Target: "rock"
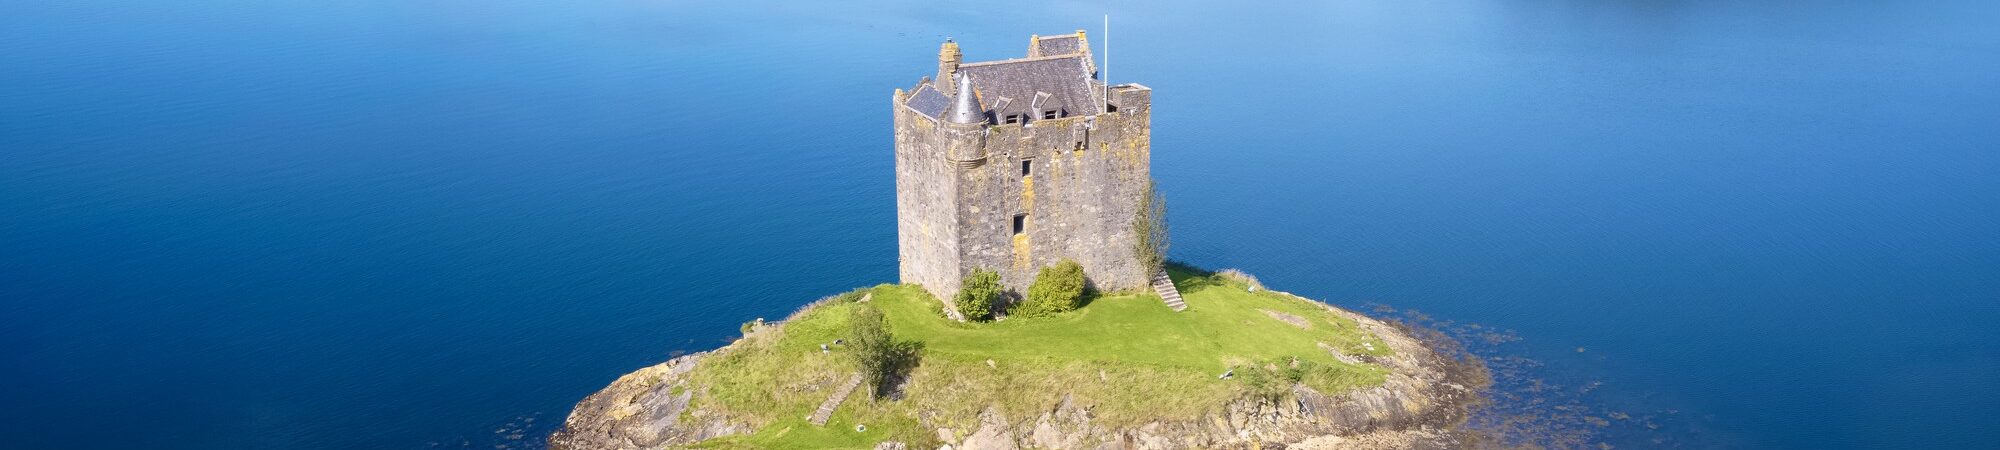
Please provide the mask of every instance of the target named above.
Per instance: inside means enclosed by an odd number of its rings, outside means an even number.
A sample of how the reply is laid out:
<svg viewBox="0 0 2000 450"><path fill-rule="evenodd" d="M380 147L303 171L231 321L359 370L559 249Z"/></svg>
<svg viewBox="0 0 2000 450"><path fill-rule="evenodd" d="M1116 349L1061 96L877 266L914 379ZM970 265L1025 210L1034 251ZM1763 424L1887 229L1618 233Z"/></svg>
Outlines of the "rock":
<svg viewBox="0 0 2000 450"><path fill-rule="evenodd" d="M623 376L604 389L586 398L576 406L562 428L549 438L551 449L618 449L690 444L711 438L752 432L751 426L709 418L697 410L683 416L692 392L673 389L704 353L696 353L675 358L667 362Z"/></svg>
<svg viewBox="0 0 2000 450"><path fill-rule="evenodd" d="M981 415L981 427L957 447L966 450L1012 450L1018 448L1008 423L995 411L989 408L986 412Z"/></svg>

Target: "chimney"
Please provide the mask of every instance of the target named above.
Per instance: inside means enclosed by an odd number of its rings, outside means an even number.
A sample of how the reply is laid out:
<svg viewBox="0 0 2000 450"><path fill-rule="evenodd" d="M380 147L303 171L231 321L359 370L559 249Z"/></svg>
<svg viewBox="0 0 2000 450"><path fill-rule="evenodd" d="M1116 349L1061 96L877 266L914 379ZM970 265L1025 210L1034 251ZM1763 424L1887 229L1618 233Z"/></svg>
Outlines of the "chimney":
<svg viewBox="0 0 2000 450"><path fill-rule="evenodd" d="M958 73L962 58L958 44L948 37L941 47L938 58L939 62L938 73L935 79L935 88L941 92L954 92L956 89L953 83Z"/></svg>

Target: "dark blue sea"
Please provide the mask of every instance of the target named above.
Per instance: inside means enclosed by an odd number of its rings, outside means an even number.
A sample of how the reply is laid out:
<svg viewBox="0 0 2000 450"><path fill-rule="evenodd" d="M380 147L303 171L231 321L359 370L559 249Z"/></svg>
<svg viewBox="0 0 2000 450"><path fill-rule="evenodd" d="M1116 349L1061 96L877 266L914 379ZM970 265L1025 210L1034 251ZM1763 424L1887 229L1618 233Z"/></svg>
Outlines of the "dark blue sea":
<svg viewBox="0 0 2000 450"><path fill-rule="evenodd" d="M821 295L896 280L889 94L934 70L938 42L955 36L971 61L1021 56L1030 36L1087 28L1098 45L1110 14L1108 78L1155 88L1153 167L1170 203L1175 257L1200 266L1244 268L1275 287L1361 309L1379 304L1453 328L1505 333L1475 347L1507 370L1517 410L1582 424L1558 430L1626 448L1991 448L2000 438L2000 1L1365 0L1289 4L1165 3L393 0L290 2L235 0L0 0L0 447L197 449L532 448L580 398L628 371L724 343L750 318L776 318Z"/></svg>

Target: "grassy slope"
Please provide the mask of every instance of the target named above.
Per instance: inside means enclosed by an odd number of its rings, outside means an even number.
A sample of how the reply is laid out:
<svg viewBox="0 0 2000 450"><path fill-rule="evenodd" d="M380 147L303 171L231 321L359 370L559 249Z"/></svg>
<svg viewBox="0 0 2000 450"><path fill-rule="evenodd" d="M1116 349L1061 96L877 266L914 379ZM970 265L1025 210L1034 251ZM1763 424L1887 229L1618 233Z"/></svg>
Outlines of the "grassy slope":
<svg viewBox="0 0 2000 450"><path fill-rule="evenodd" d="M1153 294L1100 297L1078 311L1047 318L1013 319L992 323L957 323L939 317L938 302L919 287L883 285L872 289L872 305L883 310L897 339L922 342L922 362L909 378L903 399L871 401L861 392L843 404L827 427L814 427L802 420L851 370L845 352L820 353L818 345L838 338L855 303L835 302L805 311L779 328L755 332L744 343L705 359L692 376L693 385L706 387L699 402L768 423L757 434L714 440L702 445L715 448L858 448L889 438L929 447L934 437L915 422L915 411L932 412L933 422L961 430L975 429L979 412L991 405L1013 419L1032 417L1070 396L1073 401L1094 405L1095 420L1112 425L1195 418L1251 391L1242 380L1220 380L1215 376L1225 370L1296 358L1319 366L1302 383L1330 393L1379 384L1385 372L1377 367L1342 364L1318 346L1325 343L1350 354L1386 354L1387 347L1352 323L1306 301L1266 291L1251 293L1240 283L1214 276L1176 271L1174 277L1191 309L1173 313ZM1307 330L1270 317L1261 310L1279 311L1307 319L1312 324ZM856 423L868 424L868 432L855 432Z"/></svg>

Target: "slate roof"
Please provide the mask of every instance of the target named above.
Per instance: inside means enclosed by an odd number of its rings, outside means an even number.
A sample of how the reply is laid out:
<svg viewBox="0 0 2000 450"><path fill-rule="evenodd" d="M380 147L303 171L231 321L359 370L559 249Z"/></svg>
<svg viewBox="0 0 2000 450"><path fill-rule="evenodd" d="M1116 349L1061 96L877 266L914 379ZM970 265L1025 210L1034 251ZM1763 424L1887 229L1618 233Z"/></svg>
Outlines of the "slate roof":
<svg viewBox="0 0 2000 450"><path fill-rule="evenodd" d="M1080 52L1080 41L1076 35L1063 35L1059 36L1041 37L1035 40L1040 55L1047 56L1055 56L1066 55Z"/></svg>
<svg viewBox="0 0 2000 450"><path fill-rule="evenodd" d="M972 77L982 97L990 99L1003 98L1011 101L994 103L998 108L990 113L998 121L1010 114L1026 114L1030 120L1041 119L1043 111L1054 109L1063 111L1063 116L1093 115L1098 113L1098 104L1094 95L1088 57L1083 55L1058 57L1006 60L962 65L959 69ZM1045 99L1037 100L1038 94L1048 94Z"/></svg>
<svg viewBox="0 0 2000 450"><path fill-rule="evenodd" d="M1036 37L1031 53L1042 55L1028 58L962 64L958 66L960 74L969 76L976 91L975 103L986 109L985 116L991 122L1004 122L1007 115L1021 115L1028 122L1042 119L1047 111L1059 111L1062 117L1098 114L1102 104L1096 97L1095 65L1079 34ZM942 119L952 108L956 94L938 91L933 83L924 83L905 98L905 106L932 118Z"/></svg>
<svg viewBox="0 0 2000 450"><path fill-rule="evenodd" d="M905 105L930 117L939 117L950 107L952 98L937 90L930 83L924 83L905 99Z"/></svg>

